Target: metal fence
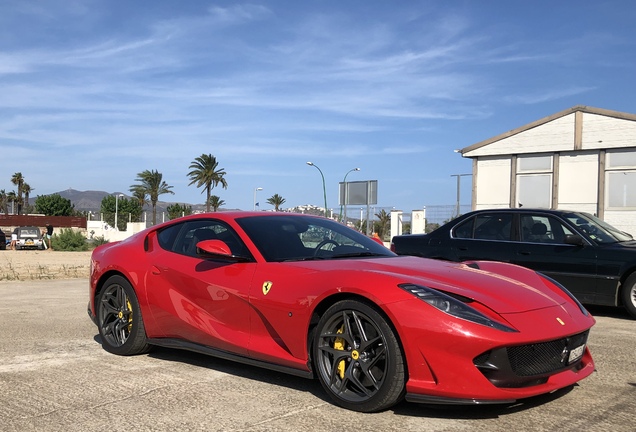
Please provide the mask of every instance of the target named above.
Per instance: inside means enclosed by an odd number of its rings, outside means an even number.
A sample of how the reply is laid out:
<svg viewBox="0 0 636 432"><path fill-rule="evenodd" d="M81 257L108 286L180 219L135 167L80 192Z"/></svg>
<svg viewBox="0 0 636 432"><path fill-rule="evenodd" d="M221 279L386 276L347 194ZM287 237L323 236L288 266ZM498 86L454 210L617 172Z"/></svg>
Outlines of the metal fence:
<svg viewBox="0 0 636 432"><path fill-rule="evenodd" d="M427 223L436 223L440 225L449 220L457 216L457 205L428 205L425 207L426 213L426 219ZM464 214L471 211L471 205L460 205L459 211L459 215Z"/></svg>

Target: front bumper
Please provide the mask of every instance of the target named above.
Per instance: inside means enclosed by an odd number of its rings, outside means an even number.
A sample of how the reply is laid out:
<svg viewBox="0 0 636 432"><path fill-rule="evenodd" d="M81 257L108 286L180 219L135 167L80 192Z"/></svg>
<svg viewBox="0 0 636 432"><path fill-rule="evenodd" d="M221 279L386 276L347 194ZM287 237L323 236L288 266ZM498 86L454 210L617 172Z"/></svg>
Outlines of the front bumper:
<svg viewBox="0 0 636 432"><path fill-rule="evenodd" d="M448 404L483 404L506 403L547 393L571 386L594 372L594 363L586 343L589 330L595 322L592 317L585 316L574 306L563 305L556 307L504 316L518 332L507 333L450 317L427 309L427 317L423 318L421 304L402 304L391 312L398 312L401 319L399 332L407 362L409 379L406 384L406 399L413 402ZM555 314L565 323L561 325Z"/></svg>

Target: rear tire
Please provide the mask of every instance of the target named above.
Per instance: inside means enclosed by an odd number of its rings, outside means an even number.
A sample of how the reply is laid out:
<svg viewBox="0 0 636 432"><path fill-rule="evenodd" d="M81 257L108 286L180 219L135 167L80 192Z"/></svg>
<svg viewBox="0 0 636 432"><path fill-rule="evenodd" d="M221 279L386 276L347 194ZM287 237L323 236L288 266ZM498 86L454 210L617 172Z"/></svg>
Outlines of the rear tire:
<svg viewBox="0 0 636 432"><path fill-rule="evenodd" d="M632 318L636 319L636 272L628 277L624 284L622 284L621 291L621 295L624 306Z"/></svg>
<svg viewBox="0 0 636 432"><path fill-rule="evenodd" d="M134 355L144 353L150 349L145 332L145 329L137 297L130 283L123 276L112 276L106 282L99 296L96 306L97 321L99 333L105 350L118 355Z"/></svg>
<svg viewBox="0 0 636 432"><path fill-rule="evenodd" d="M405 390L405 366L399 343L391 327L384 317L369 305L355 300L345 300L334 304L322 316L317 326L313 342L313 356L316 372L323 387L336 404L347 409L363 412L374 412L387 409L401 400Z"/></svg>

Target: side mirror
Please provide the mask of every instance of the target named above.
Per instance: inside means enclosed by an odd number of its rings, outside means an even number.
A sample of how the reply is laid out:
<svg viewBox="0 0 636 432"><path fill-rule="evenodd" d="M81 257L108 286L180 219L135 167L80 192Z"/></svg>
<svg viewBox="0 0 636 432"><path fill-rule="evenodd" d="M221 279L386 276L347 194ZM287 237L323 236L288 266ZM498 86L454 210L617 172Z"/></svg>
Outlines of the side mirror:
<svg viewBox="0 0 636 432"><path fill-rule="evenodd" d="M581 236L577 234L572 234L574 235L565 235L565 236L564 240L565 244L580 246L584 246L585 245L585 241L584 240Z"/></svg>
<svg viewBox="0 0 636 432"><path fill-rule="evenodd" d="M214 239L216 240L205 240L201 241L196 244L199 257L208 258L225 259L229 261L242 262L247 262L251 261L251 257L245 256L233 255L233 254L229 246L223 241Z"/></svg>
<svg viewBox="0 0 636 432"><path fill-rule="evenodd" d="M228 245L224 242L220 240L203 240L196 244L197 248L200 250L199 254L201 254L201 250L203 255L211 255L232 258L232 253Z"/></svg>

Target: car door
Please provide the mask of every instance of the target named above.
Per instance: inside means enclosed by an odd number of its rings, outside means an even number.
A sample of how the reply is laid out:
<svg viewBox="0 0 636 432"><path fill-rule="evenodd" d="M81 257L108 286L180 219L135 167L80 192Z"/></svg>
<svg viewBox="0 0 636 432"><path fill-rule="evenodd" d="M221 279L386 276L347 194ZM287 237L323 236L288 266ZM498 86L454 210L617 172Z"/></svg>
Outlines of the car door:
<svg viewBox="0 0 636 432"><path fill-rule="evenodd" d="M582 302L593 303L596 292L597 280L597 260L595 248L591 244L582 245L565 244L565 236L575 234L572 230L560 220L552 215L539 213L519 214L520 235L519 242L514 244L513 263L539 271L553 278L562 284Z"/></svg>
<svg viewBox="0 0 636 432"><path fill-rule="evenodd" d="M237 243L242 241L226 223L212 219L204 219L173 225L149 239L152 243L147 254L151 269L147 276L147 295L152 306L153 317L161 328L164 337L183 339L207 346L246 356L250 330L249 317L249 292L256 266L256 262L238 262L220 259L203 258L197 254L196 242L230 235Z"/></svg>
<svg viewBox="0 0 636 432"><path fill-rule="evenodd" d="M450 242L454 261L480 260L511 262L512 220L512 213L500 212L479 214L462 222L451 230L451 238Z"/></svg>

